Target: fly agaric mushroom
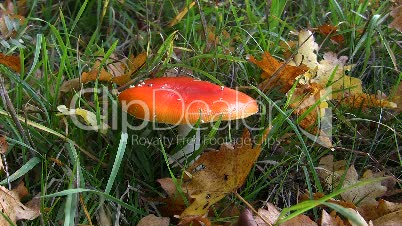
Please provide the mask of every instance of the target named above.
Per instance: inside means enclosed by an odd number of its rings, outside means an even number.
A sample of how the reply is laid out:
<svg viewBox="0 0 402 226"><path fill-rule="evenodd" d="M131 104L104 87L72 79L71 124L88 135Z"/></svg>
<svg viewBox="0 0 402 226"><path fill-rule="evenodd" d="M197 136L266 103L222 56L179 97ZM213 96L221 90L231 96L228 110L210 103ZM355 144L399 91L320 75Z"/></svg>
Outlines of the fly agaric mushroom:
<svg viewBox="0 0 402 226"><path fill-rule="evenodd" d="M127 89L120 93L118 99L122 104L123 110L137 118L149 121L178 125L178 137L184 137L191 131L192 125L196 124L199 119L201 123L206 123L216 121L221 117L223 121L235 120L245 118L258 112L258 106L255 100L247 95L239 91L205 81L198 80L190 77L180 76L182 77L165 77L150 79L146 80L134 87ZM177 160L186 155L190 154L200 146L200 132L197 128L195 141L189 143L179 152L171 157Z"/></svg>

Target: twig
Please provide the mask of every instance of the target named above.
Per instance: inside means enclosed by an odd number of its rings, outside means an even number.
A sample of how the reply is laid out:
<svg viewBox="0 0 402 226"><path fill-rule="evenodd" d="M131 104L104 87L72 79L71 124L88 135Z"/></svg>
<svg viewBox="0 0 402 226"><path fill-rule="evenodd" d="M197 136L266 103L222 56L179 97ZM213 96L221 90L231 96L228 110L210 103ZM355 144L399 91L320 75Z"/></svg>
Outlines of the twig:
<svg viewBox="0 0 402 226"><path fill-rule="evenodd" d="M250 203L249 203L235 191L234 193L236 197L246 205L250 210L264 221L268 226L272 226L273 225L264 218L266 217L264 217L253 208Z"/></svg>
<svg viewBox="0 0 402 226"><path fill-rule="evenodd" d="M203 13L199 0L196 0L197 6L199 10L201 21L204 33L205 39L206 40L207 40L208 34L207 28L207 24L205 19L205 15Z"/></svg>
<svg viewBox="0 0 402 226"><path fill-rule="evenodd" d="M2 98L2 100L5 106L18 130L23 139L26 144L32 147L32 149L29 149L30 152L32 156L35 156L35 152L32 150L34 146L32 141L31 143L30 141L26 135L26 134L21 124L18 119L17 114L13 105L5 88L4 84L4 80L2 76L0 74L0 94Z"/></svg>

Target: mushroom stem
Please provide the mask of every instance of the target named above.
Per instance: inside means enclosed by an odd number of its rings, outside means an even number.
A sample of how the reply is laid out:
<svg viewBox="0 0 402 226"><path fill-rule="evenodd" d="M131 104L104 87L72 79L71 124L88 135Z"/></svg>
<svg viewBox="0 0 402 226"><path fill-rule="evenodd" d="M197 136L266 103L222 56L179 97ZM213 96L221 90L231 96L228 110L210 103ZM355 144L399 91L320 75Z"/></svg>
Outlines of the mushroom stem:
<svg viewBox="0 0 402 226"><path fill-rule="evenodd" d="M183 149L171 156L173 159L181 163L186 159L182 159L183 157L187 157L200 147L200 129L198 128L197 127L195 137L188 138L191 139L189 143L185 146L184 145ZM188 134L189 134L193 127L193 125L185 124L178 126L178 138L181 139L185 139Z"/></svg>

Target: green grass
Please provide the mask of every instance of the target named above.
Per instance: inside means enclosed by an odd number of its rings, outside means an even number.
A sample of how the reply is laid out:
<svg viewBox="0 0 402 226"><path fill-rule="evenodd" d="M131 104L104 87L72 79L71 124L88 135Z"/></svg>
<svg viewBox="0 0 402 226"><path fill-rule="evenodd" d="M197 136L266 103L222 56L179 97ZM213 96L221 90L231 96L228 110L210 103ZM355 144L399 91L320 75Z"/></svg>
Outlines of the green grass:
<svg viewBox="0 0 402 226"><path fill-rule="evenodd" d="M262 80L260 76L261 70L246 60L247 55L259 56L266 50L278 58L285 59L278 43L296 38L289 32L307 28L315 28L326 23L338 26L345 40L342 45L333 44L327 37L315 33L316 42L322 45L318 58L325 52L332 51L349 57L348 64L355 64L349 75L362 79L365 92L374 93L378 90L390 95L402 78L401 32L388 28L391 1L385 1L376 7L375 1L344 0L318 1L285 1L273 0L268 7L266 1L217 1L200 1L201 9L196 4L176 26L168 27L169 22L189 1L103 1L87 0L83 2L66 0L61 3L53 1L28 1L27 23L19 27L16 38L6 40L9 46L0 44L0 52L18 54L24 67L20 75L0 65L0 74L5 80L6 89L29 141L25 139L8 113L5 103L0 104L0 131L6 135L10 147L5 155L10 175L9 182L14 186L23 179L31 195L42 194L42 216L32 221L23 221L23 225L57 225L90 224L79 199L80 194L93 223L97 222L100 204L111 213L112 223L120 212L120 225L132 225L148 213L155 213L151 200L162 196L163 191L155 180L173 175L180 179L183 169L168 167L166 154L177 149L160 143L160 137L177 137L177 130L155 131L150 125L139 131L121 131L121 110L112 113L113 106L118 105L113 85L95 81L82 86L108 91L104 94L81 95L77 106L96 113L98 122L105 113L110 116L117 113L116 119L109 118L109 126L116 120L116 126L105 133L78 129L69 117L57 116L57 105L68 105L70 100L79 90L61 93L60 89L64 81L77 78L85 71L89 71L97 58L103 55L102 65L113 55L118 59L146 51L149 55L147 62L134 76L135 82L145 78L162 75L172 69L191 70L196 77L230 87L253 87L241 90L267 104L276 102L270 115L262 114L250 117L247 122L255 127L268 128L270 120L274 126L257 163L238 193L257 209L267 200L288 211L295 211L288 218L309 210L309 216L320 217L317 205L322 204L322 199L301 205L297 203L297 192L324 192L330 197L336 197L341 190L326 191L315 170L320 158L327 154L334 154L337 160L346 159L361 173L366 169L386 172L400 178L402 170L402 159L399 152L401 144L402 118L392 110L375 108L365 111L331 103L334 116L333 141L336 146L335 152L315 144L300 132L285 96L275 91L265 94L255 88ZM225 206L234 204L240 209L247 208L233 195L228 195L214 210L214 223L226 218L222 214ZM213 127L203 132L206 137L237 138L241 136L243 127L236 128L233 124L230 130L218 131ZM214 46L206 41L202 19L209 26L213 26L220 43ZM155 142L143 145L136 144L133 139L146 138ZM137 125L142 121L129 117L129 123ZM1 176L1 185L7 185L6 173ZM253 136L261 135L262 131L252 131ZM223 126L227 123L219 122L215 126ZM202 148L219 148L213 145ZM224 37L226 31L231 38ZM25 42L17 44L19 38Z"/></svg>

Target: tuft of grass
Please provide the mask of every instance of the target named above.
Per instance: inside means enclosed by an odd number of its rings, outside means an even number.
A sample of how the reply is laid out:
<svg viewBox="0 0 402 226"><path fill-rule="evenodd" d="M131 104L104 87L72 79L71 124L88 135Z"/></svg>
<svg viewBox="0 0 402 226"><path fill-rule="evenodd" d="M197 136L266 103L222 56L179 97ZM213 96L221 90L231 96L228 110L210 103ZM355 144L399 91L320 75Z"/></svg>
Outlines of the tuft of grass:
<svg viewBox="0 0 402 226"><path fill-rule="evenodd" d="M338 46L325 37L315 33L316 41L321 44L320 55L329 50L348 57L349 64L356 64L350 74L361 79L366 90L374 94L378 89L390 95L401 80L401 34L388 28L391 0L377 5L376 1L360 0L301 1L200 1L173 27L166 26L189 1L103 1L93 0L77 1L67 0L62 2L48 1L28 1L27 23L18 27L16 39L1 42L0 51L19 55L24 69L18 74L0 65L0 76L4 78L6 87L21 124L32 143L26 141L8 113L3 102L0 106L0 132L6 135L10 147L5 156L10 176L3 174L0 183L14 185L23 179L31 194L41 194L42 216L34 221L25 221L24 225L54 224L59 221L66 225L89 224L88 214L95 223L101 203L121 225L133 225L148 213L158 213L150 199L164 195L155 179L167 177L180 177L183 169L170 167L166 162L168 155L182 147L176 143L161 145L160 138L178 136L175 128L163 131L154 130L150 124L143 129L123 131L121 110L117 105L116 86L96 81L80 87L106 91L86 96L77 89L64 93L60 91L63 81L79 78L82 72L90 70L97 59L102 56L102 66L112 55L119 59L147 51L149 56L147 62L133 77L134 83L146 78L161 76L167 71L174 69L184 74L189 71L196 77L233 88L238 88L261 101L261 113L247 119L248 125L263 129L252 131L255 137L260 137L264 129L272 127L260 157L244 185L238 193L257 209L267 200L290 213L282 221L305 212L314 218L319 218L317 205L324 204L340 212L339 206L331 206L324 199L336 197L345 189L337 188L329 192L319 179L315 169L320 158L331 152L338 159L345 159L359 170L369 168L375 171L385 171L399 178L402 171L402 159L400 154L402 123L401 115L386 109L354 109L335 103L330 103L333 110L333 140L336 147L334 152L316 144L301 133L287 103L287 98L275 91L263 93L255 87L262 81L259 69L247 62L246 56L268 51L277 58L284 59L280 43L294 38L289 32L326 24L337 25L345 41ZM109 115L108 123L117 125L104 134L79 129L71 119L57 115L57 105L67 105L74 95L78 96L78 106L94 112L99 122L102 115ZM219 121L202 133L207 139L218 138L229 140L239 137L244 127ZM229 196L214 207L214 222L229 219L221 216L226 206L235 205L241 209L245 206L233 196ZM306 190L311 197L315 191L329 194L321 200L298 204L297 192ZM206 149L220 147L207 142L195 155ZM128 117L128 124L137 125L142 121ZM208 31L213 31L215 42L208 38ZM236 221L236 216L230 216L229 220ZM225 126L231 129L219 130Z"/></svg>

